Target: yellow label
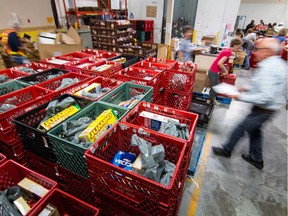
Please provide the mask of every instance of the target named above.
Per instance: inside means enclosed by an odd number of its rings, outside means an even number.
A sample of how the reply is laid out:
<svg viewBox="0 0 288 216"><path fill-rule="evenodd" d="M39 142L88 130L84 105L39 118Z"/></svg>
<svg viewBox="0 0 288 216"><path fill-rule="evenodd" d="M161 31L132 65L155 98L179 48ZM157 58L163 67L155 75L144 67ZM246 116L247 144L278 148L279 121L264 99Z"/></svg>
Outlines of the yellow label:
<svg viewBox="0 0 288 216"><path fill-rule="evenodd" d="M78 137L81 141L87 141L92 143L94 142L102 136L110 127L116 123L118 119L115 115L112 109L110 109L103 112L81 133Z"/></svg>
<svg viewBox="0 0 288 216"><path fill-rule="evenodd" d="M40 124L44 129L48 131L49 130L66 119L80 110L80 107L72 105L72 106L69 107L63 110L50 118L44 122Z"/></svg>

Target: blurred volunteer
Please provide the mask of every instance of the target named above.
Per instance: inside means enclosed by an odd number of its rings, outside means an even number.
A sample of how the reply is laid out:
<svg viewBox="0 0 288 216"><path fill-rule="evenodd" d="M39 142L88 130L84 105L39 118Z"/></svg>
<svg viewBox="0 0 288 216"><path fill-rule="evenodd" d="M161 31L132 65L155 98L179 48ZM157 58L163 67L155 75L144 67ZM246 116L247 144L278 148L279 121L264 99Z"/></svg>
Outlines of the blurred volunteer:
<svg viewBox="0 0 288 216"><path fill-rule="evenodd" d="M258 66L251 79L249 89L240 89L240 95L230 95L230 97L241 101L250 103L254 105L249 115L235 128L227 142L221 147L212 147L214 153L221 156L230 157L233 150L237 143L245 134L246 131L250 137L250 147L249 154L242 154L242 158L247 162L259 169L263 169L264 165L262 153L262 139L261 128L264 123L271 118L274 113L281 108L285 101L287 74L287 64L281 59L279 55L281 49L278 40L270 37L266 39L261 39L256 42L253 52L254 58Z"/></svg>
<svg viewBox="0 0 288 216"><path fill-rule="evenodd" d="M13 61L19 64L29 63L30 62L27 58L24 51L31 52L29 49L21 45L21 43L18 34L20 27L19 23L13 22L10 29L5 30L2 34L2 38L1 41L5 48L8 55L10 55Z"/></svg>
<svg viewBox="0 0 288 216"><path fill-rule="evenodd" d="M239 49L242 45L242 40L239 38L235 38L231 40L230 47L220 52L217 57L214 61L210 67L210 69L208 71L208 76L210 81L211 91L210 89L209 99L211 103L213 100L215 105L219 105L219 101L218 103L215 98L216 96L216 92L211 88L214 86L219 84L220 83L219 78L220 80L220 75L227 75L229 72L225 66L224 64L229 62L229 58L232 54L232 52L235 52L239 50Z"/></svg>

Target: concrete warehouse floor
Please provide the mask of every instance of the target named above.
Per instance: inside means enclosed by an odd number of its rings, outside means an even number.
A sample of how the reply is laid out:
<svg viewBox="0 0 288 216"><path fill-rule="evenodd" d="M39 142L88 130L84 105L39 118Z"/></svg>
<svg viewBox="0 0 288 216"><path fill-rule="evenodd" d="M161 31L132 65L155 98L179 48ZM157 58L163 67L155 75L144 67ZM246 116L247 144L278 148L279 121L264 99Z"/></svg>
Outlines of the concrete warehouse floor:
<svg viewBox="0 0 288 216"><path fill-rule="evenodd" d="M264 170L259 170L246 162L241 158L241 154L249 152L249 142L248 135L239 142L234 151L231 159L215 156L211 150L211 146L220 146L227 139L230 134L232 129L249 113L251 104L241 102L233 100L229 107L216 107L209 123L206 138L194 178L198 185L198 189L193 181L189 179L186 182L185 190L179 212L179 215L184 216L188 215L207 216L216 216L220 215L227 216L251 216L269 216L273 215L282 216L287 216L287 111L285 107L268 122L263 129L264 141L263 145L264 165ZM249 71L239 70L234 71L238 74L236 85L241 86L246 83L249 78Z"/></svg>

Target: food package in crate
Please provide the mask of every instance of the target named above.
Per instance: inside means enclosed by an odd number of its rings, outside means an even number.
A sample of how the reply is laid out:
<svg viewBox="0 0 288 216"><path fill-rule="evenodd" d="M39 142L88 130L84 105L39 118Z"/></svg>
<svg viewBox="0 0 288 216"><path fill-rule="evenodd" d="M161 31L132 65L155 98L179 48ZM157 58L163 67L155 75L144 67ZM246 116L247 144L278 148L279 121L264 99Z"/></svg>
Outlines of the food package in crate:
<svg viewBox="0 0 288 216"><path fill-rule="evenodd" d="M117 115L114 110L110 109L103 112L92 122L90 124L87 128L78 135L80 142L88 142L92 143L94 142L106 133L106 131L110 129L118 120Z"/></svg>

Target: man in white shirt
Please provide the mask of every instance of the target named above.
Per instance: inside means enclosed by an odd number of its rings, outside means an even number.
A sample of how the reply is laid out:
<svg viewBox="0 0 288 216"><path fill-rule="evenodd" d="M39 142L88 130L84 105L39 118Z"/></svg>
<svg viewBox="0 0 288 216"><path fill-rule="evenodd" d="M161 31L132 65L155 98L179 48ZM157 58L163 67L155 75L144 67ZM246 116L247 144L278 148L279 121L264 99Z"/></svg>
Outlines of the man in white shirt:
<svg viewBox="0 0 288 216"><path fill-rule="evenodd" d="M263 124L272 117L273 113L280 109L285 102L285 98L283 92L285 92L287 77L287 64L280 58L279 54L281 49L279 43L276 39L271 38L259 40L255 43L255 47L253 53L258 66L251 79L250 89L240 89L242 93L237 96L229 96L232 98L242 101L254 104L251 112L234 130L231 135L229 140L221 147L212 147L214 154L226 157L230 157L233 150L240 138L244 136L246 131L250 137L250 149L249 154L243 154L242 158L249 163L259 169L263 169L264 165L262 154L262 143L261 128Z"/></svg>

